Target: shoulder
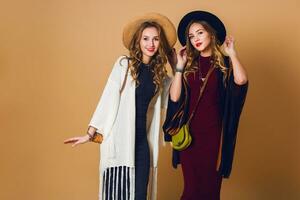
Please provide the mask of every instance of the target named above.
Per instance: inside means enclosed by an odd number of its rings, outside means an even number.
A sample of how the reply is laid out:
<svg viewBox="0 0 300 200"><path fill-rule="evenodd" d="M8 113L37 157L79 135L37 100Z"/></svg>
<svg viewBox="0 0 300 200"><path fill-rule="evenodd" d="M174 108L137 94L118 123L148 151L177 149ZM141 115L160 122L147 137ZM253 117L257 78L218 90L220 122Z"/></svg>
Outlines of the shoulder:
<svg viewBox="0 0 300 200"><path fill-rule="evenodd" d="M122 66L125 65L127 66L129 60L128 56L124 55L120 55L122 56L119 56L116 62L120 63L118 64Z"/></svg>
<svg viewBox="0 0 300 200"><path fill-rule="evenodd" d="M109 78L111 80L115 80L113 81L119 82L122 78L126 72L128 64L128 57L126 56L121 56L117 58L112 68Z"/></svg>
<svg viewBox="0 0 300 200"><path fill-rule="evenodd" d="M127 69L128 65L128 56L124 55L120 56L116 59L116 60L113 67L113 70L119 71L123 71Z"/></svg>

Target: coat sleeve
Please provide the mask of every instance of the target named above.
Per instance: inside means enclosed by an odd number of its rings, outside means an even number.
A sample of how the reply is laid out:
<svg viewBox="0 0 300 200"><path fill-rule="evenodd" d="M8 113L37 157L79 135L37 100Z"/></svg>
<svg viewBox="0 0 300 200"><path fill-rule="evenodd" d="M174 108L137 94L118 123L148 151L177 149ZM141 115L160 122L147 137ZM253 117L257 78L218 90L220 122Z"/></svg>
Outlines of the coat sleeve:
<svg viewBox="0 0 300 200"><path fill-rule="evenodd" d="M234 155L236 141L239 122L243 107L245 102L248 89L248 82L243 85L237 85L234 81L233 74L231 73L227 89L226 87L225 102L224 108L225 107L223 119L223 138L222 155L222 159L220 167L220 170L224 178L228 178L231 172Z"/></svg>
<svg viewBox="0 0 300 200"><path fill-rule="evenodd" d="M97 132L102 134L103 135L103 139L104 141L108 137L113 125L116 118L119 106L120 98L120 94L121 82L123 77L121 77L122 68L124 68L128 66L121 65L122 59L125 57L120 57L115 63L114 65L111 73L106 84L101 97L95 110L89 125L97 129Z"/></svg>
<svg viewBox="0 0 300 200"><path fill-rule="evenodd" d="M171 137L169 133L169 132L174 130L181 126L184 121L184 116L177 116L177 113L181 113L181 110L184 114L184 108L185 108L184 104L185 102L185 98L186 98L184 89L182 89L181 92L179 100L176 102L172 101L170 97L170 94L168 93L167 109L166 113L166 117L162 127L164 132L164 137L165 141L171 141ZM180 119L183 117L183 120ZM176 114L176 118L175 116Z"/></svg>
<svg viewBox="0 0 300 200"><path fill-rule="evenodd" d="M169 96L169 91L172 80L172 78L168 76L167 77L164 81L163 88L161 96L162 100L161 108L163 109L167 109Z"/></svg>

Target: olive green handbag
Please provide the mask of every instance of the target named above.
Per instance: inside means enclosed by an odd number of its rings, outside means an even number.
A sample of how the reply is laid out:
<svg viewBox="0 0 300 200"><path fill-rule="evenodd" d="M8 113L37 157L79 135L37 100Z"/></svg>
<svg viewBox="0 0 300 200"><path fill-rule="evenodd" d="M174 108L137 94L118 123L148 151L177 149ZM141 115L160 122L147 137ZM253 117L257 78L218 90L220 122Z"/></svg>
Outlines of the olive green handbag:
<svg viewBox="0 0 300 200"><path fill-rule="evenodd" d="M189 132L189 128L188 124L184 124L180 129L178 133L172 136L172 144L173 148L180 151L185 149L191 144L192 140L191 134Z"/></svg>
<svg viewBox="0 0 300 200"><path fill-rule="evenodd" d="M176 134L172 135L172 145L174 149L180 151L184 150L190 145L192 141L192 137L189 131L189 126L190 122L193 117L198 106L203 93L207 83L209 77L215 67L211 67L206 76L202 86L200 89L198 100L196 105L192 113L189 117L186 123L182 125L178 132Z"/></svg>

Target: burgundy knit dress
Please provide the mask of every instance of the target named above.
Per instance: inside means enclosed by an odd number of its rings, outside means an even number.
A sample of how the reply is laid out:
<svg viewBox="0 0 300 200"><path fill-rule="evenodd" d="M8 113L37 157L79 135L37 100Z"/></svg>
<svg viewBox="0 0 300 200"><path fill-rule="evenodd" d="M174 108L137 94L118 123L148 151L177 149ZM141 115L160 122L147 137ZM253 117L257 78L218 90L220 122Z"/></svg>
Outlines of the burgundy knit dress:
<svg viewBox="0 0 300 200"><path fill-rule="evenodd" d="M215 69L211 74L209 78L204 92L194 116L190 124L190 129L193 139L191 146L180 153L180 157L184 179L184 191L181 200L220 200L220 191L222 179L216 170L218 155L220 144L222 124L221 119L221 108L220 103L218 78L217 69ZM201 70L197 70L197 72L189 74L187 78L191 93L189 112L189 115L195 107L199 95L200 87L203 83L200 77L200 73L204 78L211 66L210 57L200 57L199 66Z"/></svg>

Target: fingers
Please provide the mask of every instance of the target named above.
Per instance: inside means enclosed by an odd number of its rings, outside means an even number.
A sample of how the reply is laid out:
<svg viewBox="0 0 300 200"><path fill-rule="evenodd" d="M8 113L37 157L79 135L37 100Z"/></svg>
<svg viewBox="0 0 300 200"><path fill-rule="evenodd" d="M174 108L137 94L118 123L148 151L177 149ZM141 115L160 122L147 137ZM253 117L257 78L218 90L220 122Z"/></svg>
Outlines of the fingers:
<svg viewBox="0 0 300 200"><path fill-rule="evenodd" d="M182 47L181 47L179 51L185 50L186 49L186 45Z"/></svg>
<svg viewBox="0 0 300 200"><path fill-rule="evenodd" d="M79 143L80 145L80 141L75 142L73 145L72 143L72 147L76 147Z"/></svg>
<svg viewBox="0 0 300 200"><path fill-rule="evenodd" d="M89 139L84 137L82 137L76 141L72 146L73 147L74 147L80 144L83 144L89 141Z"/></svg>
<svg viewBox="0 0 300 200"><path fill-rule="evenodd" d="M224 43L224 48L225 52L228 56L232 56L236 54L235 49L235 43L234 45L235 40L233 36L228 35L228 37L227 35Z"/></svg>
<svg viewBox="0 0 300 200"><path fill-rule="evenodd" d="M185 50L186 52L186 46L184 46L179 49L179 53L182 54Z"/></svg>
<svg viewBox="0 0 300 200"><path fill-rule="evenodd" d="M172 50L172 55L176 55L176 49L174 47Z"/></svg>
<svg viewBox="0 0 300 200"><path fill-rule="evenodd" d="M226 41L225 39L227 45L228 44L234 43L235 40L234 37L229 35L230 36L226 36Z"/></svg>
<svg viewBox="0 0 300 200"><path fill-rule="evenodd" d="M177 59L176 50L173 48L171 53L168 55L167 56L168 61L171 67L174 68L177 63Z"/></svg>
<svg viewBox="0 0 300 200"><path fill-rule="evenodd" d="M179 56L185 56L186 54L186 46L185 46L181 48L180 49L178 53Z"/></svg>
<svg viewBox="0 0 300 200"><path fill-rule="evenodd" d="M171 53L166 56L170 59L174 59L176 56L176 50L174 47L171 52L169 52Z"/></svg>
<svg viewBox="0 0 300 200"><path fill-rule="evenodd" d="M75 137L67 139L64 141L64 144L67 144L76 142L80 139L78 137Z"/></svg>

